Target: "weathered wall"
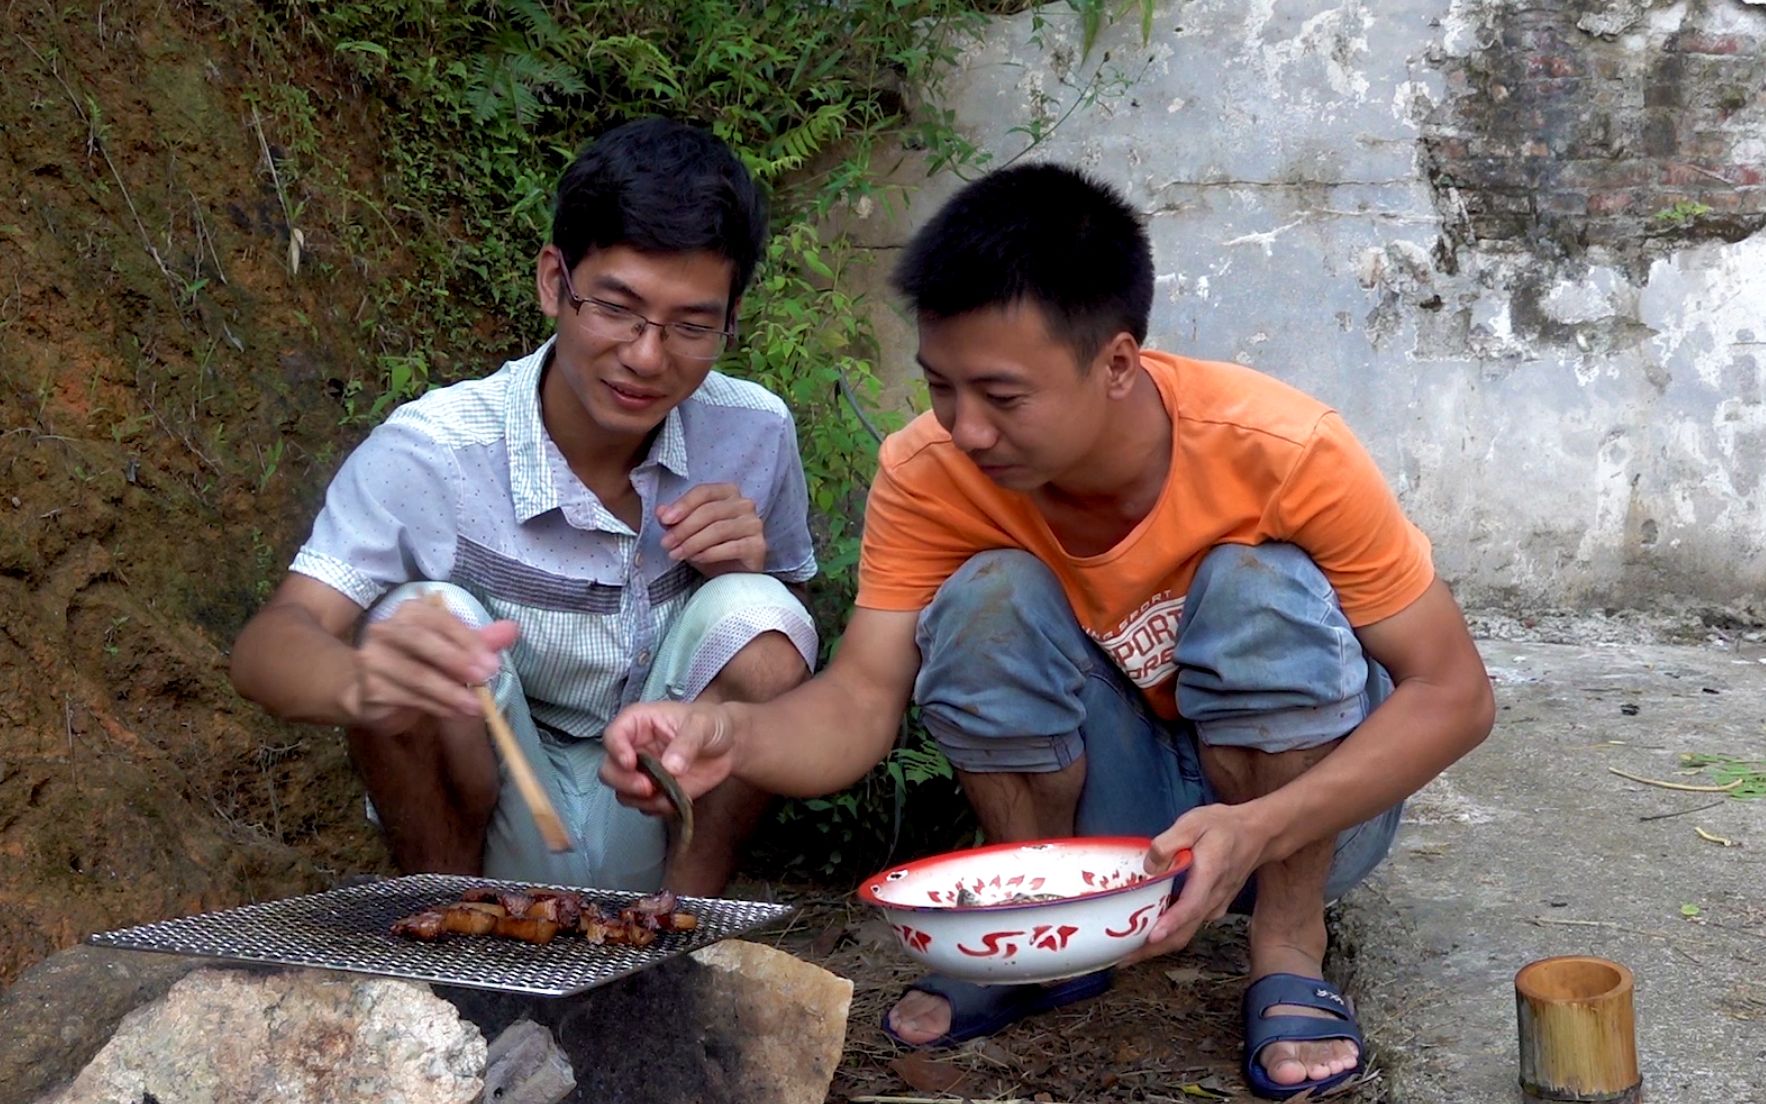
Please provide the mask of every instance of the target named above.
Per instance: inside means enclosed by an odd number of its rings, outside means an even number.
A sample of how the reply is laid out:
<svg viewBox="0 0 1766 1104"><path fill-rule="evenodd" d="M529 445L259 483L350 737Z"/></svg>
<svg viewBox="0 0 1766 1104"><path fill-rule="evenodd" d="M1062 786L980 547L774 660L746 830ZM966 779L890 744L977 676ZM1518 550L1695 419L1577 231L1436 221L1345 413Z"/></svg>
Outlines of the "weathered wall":
<svg viewBox="0 0 1766 1104"><path fill-rule="evenodd" d="M1766 48L1766 7L1758 0L1692 0L1684 3L1464 0L1197 0L1160 5L1149 45L1129 23L1107 29L1082 63L1077 22L1064 6L1007 19L967 51L952 91L961 126L1000 163L1024 148L1027 109L1056 126L1031 156L1073 161L1122 186L1149 218L1159 272L1151 344L1196 355L1239 360L1286 379L1337 405L1371 448L1413 515L1435 538L1438 564L1469 604L1526 607L1719 607L1756 617L1766 576L1766 496L1760 493L1766 421L1759 356L1766 338ZM895 318L884 324L889 372L912 372L912 331ZM884 262L904 231L874 216L855 225ZM905 221L910 226L956 185L946 174L918 190ZM1140 78L1068 111L1100 72Z"/></svg>

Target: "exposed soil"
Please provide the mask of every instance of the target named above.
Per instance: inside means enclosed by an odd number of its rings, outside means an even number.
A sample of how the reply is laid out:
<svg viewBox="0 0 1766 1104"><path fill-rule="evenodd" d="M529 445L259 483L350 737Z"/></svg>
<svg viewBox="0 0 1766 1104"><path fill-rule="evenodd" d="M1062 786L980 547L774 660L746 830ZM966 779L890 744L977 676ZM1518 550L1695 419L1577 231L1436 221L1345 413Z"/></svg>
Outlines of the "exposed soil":
<svg viewBox="0 0 1766 1104"><path fill-rule="evenodd" d="M158 4L14 4L0 11L0 255L0 839L0 979L97 929L325 886L339 872L385 869L381 847L360 819L359 793L335 733L273 724L237 698L226 681L223 648L269 588L309 516L326 468L351 442L326 385L360 361L347 327L354 275L347 265L324 266L335 240L315 215L303 280L289 273L287 222L247 102L269 84L214 9ZM340 155L367 136L337 136Z"/></svg>

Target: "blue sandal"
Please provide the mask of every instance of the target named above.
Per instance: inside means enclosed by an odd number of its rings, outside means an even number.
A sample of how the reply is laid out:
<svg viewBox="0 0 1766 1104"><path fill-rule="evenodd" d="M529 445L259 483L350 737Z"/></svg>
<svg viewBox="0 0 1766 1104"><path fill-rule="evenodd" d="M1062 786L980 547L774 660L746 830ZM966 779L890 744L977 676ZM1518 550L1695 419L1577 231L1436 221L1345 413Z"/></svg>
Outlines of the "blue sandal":
<svg viewBox="0 0 1766 1104"><path fill-rule="evenodd" d="M929 974L911 984L906 991L926 992L946 999L951 1007L951 1025L945 1034L924 1043L910 1043L895 1032L889 1024L890 1009L884 1010L882 1029L892 1039L905 1046L935 1048L949 1047L974 1038L991 1035L1025 1017L1048 1011L1100 994L1110 988L1113 978L1112 970L1105 969L1054 984L982 985Z"/></svg>
<svg viewBox="0 0 1766 1104"><path fill-rule="evenodd" d="M1317 1094L1359 1076L1365 1068L1367 1049L1352 1009L1340 991L1328 981L1285 973L1268 974L1248 987L1244 997L1245 1044L1244 1075L1253 1094L1268 1099L1283 1100L1310 1089ZM1264 1048L1274 1042L1309 1042L1346 1038L1356 1044L1358 1055L1355 1067L1331 1077L1285 1085L1272 1082L1256 1059ZM1331 1014L1327 1018L1292 1015L1266 1016L1268 1009L1278 1005L1304 1006Z"/></svg>

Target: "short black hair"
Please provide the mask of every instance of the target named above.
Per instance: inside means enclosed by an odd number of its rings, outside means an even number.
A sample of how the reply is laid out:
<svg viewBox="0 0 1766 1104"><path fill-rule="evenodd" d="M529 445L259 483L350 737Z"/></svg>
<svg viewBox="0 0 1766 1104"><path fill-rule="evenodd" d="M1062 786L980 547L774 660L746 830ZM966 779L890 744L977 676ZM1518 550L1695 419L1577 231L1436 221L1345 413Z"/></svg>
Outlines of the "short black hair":
<svg viewBox="0 0 1766 1104"><path fill-rule="evenodd" d="M1115 334L1127 331L1140 343L1146 340L1154 283L1151 245L1140 218L1117 191L1077 170L1055 163L1033 163L994 171L964 186L911 238L891 280L913 311L939 320L1028 300L1042 309L1054 336L1072 346L1083 364Z"/></svg>
<svg viewBox="0 0 1766 1104"><path fill-rule="evenodd" d="M768 219L766 199L750 173L731 148L707 130L666 118L648 118L625 123L605 132L587 145L560 177L555 198L551 242L561 250L567 267L573 268L592 250L623 244L644 253L710 252L729 259L734 267L730 297L732 305L749 284L764 248Z"/></svg>

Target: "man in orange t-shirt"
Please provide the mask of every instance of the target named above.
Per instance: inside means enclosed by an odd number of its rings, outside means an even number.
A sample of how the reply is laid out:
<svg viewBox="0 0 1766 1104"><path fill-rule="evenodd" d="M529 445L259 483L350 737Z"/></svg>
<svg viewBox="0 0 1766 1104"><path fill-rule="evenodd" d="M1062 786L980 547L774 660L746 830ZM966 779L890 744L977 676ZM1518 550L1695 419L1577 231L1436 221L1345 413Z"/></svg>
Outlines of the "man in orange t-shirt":
<svg viewBox="0 0 1766 1104"><path fill-rule="evenodd" d="M808 683L767 703L634 705L607 728L603 778L631 804L661 812L663 801L635 764L638 750L656 753L697 793L732 775L777 794L818 795L848 786L887 755L911 694L993 841L1108 834L1152 836L1147 869L1164 871L1182 849L1193 853L1184 885L1135 959L1183 948L1201 925L1233 909L1251 912L1244 1072L1253 1091L1275 1099L1338 1085L1361 1070L1361 1035L1340 993L1321 977L1325 904L1364 877L1388 851L1402 801L1487 736L1494 713L1488 678L1456 603L1431 568L1430 550L1341 418L1323 404L1253 370L1144 350L1154 280L1150 244L1135 214L1112 190L1063 166L1029 165L998 171L966 186L909 243L894 279L919 321L919 358L934 409L886 441L867 509L857 606L829 668ZM956 1043L1109 987L1109 971L1047 986L975 986L936 976L920 979L886 1016L885 1031L908 1045Z"/></svg>

